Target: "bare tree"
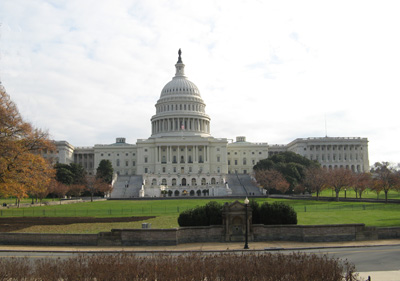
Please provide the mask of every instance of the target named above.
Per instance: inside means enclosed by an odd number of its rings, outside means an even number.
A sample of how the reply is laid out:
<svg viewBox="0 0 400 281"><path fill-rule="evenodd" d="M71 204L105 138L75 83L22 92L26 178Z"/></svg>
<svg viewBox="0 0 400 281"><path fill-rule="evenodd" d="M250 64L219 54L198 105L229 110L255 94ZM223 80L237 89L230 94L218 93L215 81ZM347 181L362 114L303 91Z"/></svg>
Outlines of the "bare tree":
<svg viewBox="0 0 400 281"><path fill-rule="evenodd" d="M268 195L271 190L271 189L275 189L283 193L284 193L289 189L290 185L286 180L281 173L276 170L256 170L255 175L256 180L259 185L266 189Z"/></svg>
<svg viewBox="0 0 400 281"><path fill-rule="evenodd" d="M388 198L388 191L395 189L399 189L400 185L400 174L395 168L391 167L389 162L376 162L371 170L374 181L373 189L379 194L378 191L379 189L379 192L383 190L385 194L385 201L387 204Z"/></svg>
<svg viewBox="0 0 400 281"><path fill-rule="evenodd" d="M335 192L336 194L336 201L339 201L339 193L342 188L353 186L352 185L354 179L352 171L347 169L342 168L338 168L340 169L327 170L326 180L327 186L331 187Z"/></svg>
<svg viewBox="0 0 400 281"><path fill-rule="evenodd" d="M109 192L111 192L111 184L109 184L102 178L97 177L93 176L87 176L86 181L86 190L90 193L91 197L91 202L93 202L93 198L94 194L99 193L106 194Z"/></svg>
<svg viewBox="0 0 400 281"><path fill-rule="evenodd" d="M370 173L365 172L363 173L358 173L354 174L354 180L353 185L352 187L356 194L356 198L357 198L361 199L364 191L372 186L372 177Z"/></svg>
<svg viewBox="0 0 400 281"><path fill-rule="evenodd" d="M327 187L327 170L323 168L317 167L311 167L305 171L305 177L303 180L303 185L310 193L314 193L315 191L317 198L318 201L319 199L319 193Z"/></svg>

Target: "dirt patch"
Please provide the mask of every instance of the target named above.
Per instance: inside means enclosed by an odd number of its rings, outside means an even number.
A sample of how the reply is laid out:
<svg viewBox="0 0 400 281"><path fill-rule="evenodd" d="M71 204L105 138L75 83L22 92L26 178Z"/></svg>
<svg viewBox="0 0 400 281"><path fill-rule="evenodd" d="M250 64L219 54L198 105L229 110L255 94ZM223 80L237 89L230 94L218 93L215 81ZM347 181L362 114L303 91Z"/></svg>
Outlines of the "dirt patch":
<svg viewBox="0 0 400 281"><path fill-rule="evenodd" d="M0 232L9 232L16 231L33 226L38 225L64 225L82 223L101 223L124 222L130 222L141 221L153 218L156 216L145 216L143 217L127 217L105 218L83 217L20 217L0 218Z"/></svg>

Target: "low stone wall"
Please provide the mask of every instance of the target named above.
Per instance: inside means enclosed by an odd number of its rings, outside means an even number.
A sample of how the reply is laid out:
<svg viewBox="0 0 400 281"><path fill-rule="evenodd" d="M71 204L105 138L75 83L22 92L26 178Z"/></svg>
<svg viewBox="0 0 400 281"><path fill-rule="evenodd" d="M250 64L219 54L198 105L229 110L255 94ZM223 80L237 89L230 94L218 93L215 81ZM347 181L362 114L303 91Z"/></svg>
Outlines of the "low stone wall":
<svg viewBox="0 0 400 281"><path fill-rule="evenodd" d="M5 245L33 245L82 246L147 246L174 245L188 243L225 242L224 228L221 224L220 226L194 227L186 227L170 229L114 229L110 232L105 232L97 234L46 234L24 233L0 233L0 244ZM309 226L299 225L279 225L275 226L257 225L252 225L252 230L249 236L249 241L261 242L266 241L283 241L316 242L357 241L383 239L400 239L400 227L379 228L371 227L367 227L363 224L341 224L339 225L313 225Z"/></svg>
<svg viewBox="0 0 400 281"><path fill-rule="evenodd" d="M384 228L379 228L377 229L378 239L400 239L400 228L398 227L386 227Z"/></svg>
<svg viewBox="0 0 400 281"><path fill-rule="evenodd" d="M365 224L342 224L338 225L283 225L277 226L257 225L253 225L253 239L258 242L265 241L289 241L312 242L326 242L349 241L353 241L357 240L357 233L362 233L365 228Z"/></svg>
<svg viewBox="0 0 400 281"><path fill-rule="evenodd" d="M191 243L204 242L224 242L224 227L222 225L218 226L194 227L183 227L178 229L177 234L177 244Z"/></svg>
<svg viewBox="0 0 400 281"><path fill-rule="evenodd" d="M97 246L98 234L51 234L29 233L0 233L0 244L5 245L32 245L55 246Z"/></svg>

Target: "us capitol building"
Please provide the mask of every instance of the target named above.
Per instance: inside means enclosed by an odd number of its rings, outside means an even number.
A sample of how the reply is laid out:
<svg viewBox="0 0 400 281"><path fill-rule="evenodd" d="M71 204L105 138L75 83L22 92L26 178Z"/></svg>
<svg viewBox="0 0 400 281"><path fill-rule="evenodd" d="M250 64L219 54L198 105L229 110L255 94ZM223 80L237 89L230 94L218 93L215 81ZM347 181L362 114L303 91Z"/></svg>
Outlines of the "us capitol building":
<svg viewBox="0 0 400 281"><path fill-rule="evenodd" d="M214 138L210 133L210 118L206 113L206 106L196 85L185 77L185 67L179 49L179 54L175 75L164 87L156 104L156 112L151 118L151 136L147 139L138 139L136 144L129 144L124 137L116 138L116 143L89 147L74 147L66 141L56 141L57 152L54 152L58 162L68 164L74 162L82 165L89 174L94 174L101 160L110 160L116 173L112 197L195 196L257 195L261 193L251 179L252 167L259 161L279 152L291 151L319 162L322 166L330 169L345 168L358 172L369 171L368 138L352 137L328 137L296 139L288 144L282 145L270 145L266 143L255 143L247 142L244 136L237 137L235 143L225 138Z"/></svg>

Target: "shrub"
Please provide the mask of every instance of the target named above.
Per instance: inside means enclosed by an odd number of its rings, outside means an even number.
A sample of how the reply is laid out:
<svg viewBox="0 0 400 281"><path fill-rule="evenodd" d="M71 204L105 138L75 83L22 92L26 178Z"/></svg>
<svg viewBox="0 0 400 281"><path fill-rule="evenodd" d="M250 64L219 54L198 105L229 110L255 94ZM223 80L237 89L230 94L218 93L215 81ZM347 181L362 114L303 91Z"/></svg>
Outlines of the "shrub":
<svg viewBox="0 0 400 281"><path fill-rule="evenodd" d="M266 202L261 205L260 210L260 224L270 225L291 224L297 224L297 214L292 207L282 202L274 202L273 204L269 204Z"/></svg>
<svg viewBox="0 0 400 281"><path fill-rule="evenodd" d="M28 262L26 258L0 259L0 280L23 280L28 281L41 280L45 281L56 280L95 280L99 281L108 280L130 281L136 280L258 280L273 281L277 280L338 281L362 280L356 276L354 264L324 255L297 253L263 253L259 254L253 253L241 254L194 254L170 255L166 254L141 257L134 254L123 253L114 255L106 254L81 255L63 259L40 259L34 262Z"/></svg>
<svg viewBox="0 0 400 281"><path fill-rule="evenodd" d="M178 223L180 227L189 226L201 226L218 225L222 225L222 205L214 201L211 201L204 206L199 206L193 209L186 210L179 215L178 219Z"/></svg>

